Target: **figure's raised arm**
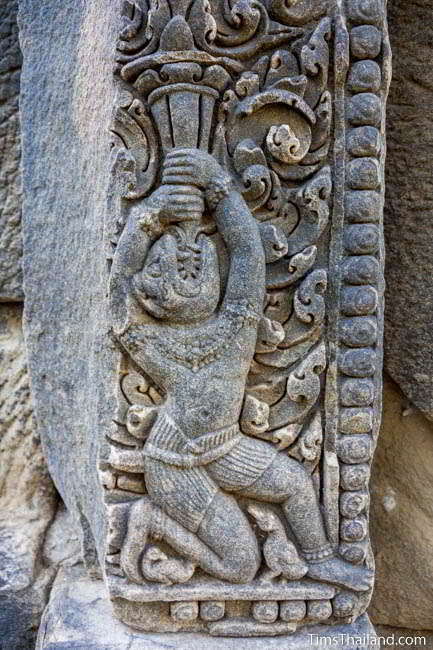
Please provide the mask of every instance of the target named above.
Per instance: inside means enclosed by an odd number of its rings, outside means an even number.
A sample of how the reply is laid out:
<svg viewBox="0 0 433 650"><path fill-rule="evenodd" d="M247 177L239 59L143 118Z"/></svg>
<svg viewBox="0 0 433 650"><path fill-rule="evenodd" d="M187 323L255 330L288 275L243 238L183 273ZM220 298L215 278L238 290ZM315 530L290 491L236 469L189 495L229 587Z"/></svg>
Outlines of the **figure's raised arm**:
<svg viewBox="0 0 433 650"><path fill-rule="evenodd" d="M261 317L265 293L265 258L258 225L241 195L233 189L217 203L214 214L218 229L222 236L230 255L230 268L225 295L224 302L238 301L247 299L251 308Z"/></svg>
<svg viewBox="0 0 433 650"><path fill-rule="evenodd" d="M233 301L248 300L249 306L261 316L265 292L265 257L258 224L240 193L232 188L231 178L211 155L196 149L178 149L168 154L164 166L163 182L174 183L189 183L197 186L204 190L209 208L213 213L218 229L222 236L230 257L230 269L224 301L226 303Z"/></svg>

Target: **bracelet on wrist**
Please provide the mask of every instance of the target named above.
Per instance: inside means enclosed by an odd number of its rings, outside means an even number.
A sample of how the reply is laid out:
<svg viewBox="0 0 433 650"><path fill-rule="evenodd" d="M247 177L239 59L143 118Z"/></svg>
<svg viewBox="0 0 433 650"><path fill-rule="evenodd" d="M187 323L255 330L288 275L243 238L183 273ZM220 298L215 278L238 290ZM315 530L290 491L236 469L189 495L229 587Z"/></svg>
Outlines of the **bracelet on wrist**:
<svg viewBox="0 0 433 650"><path fill-rule="evenodd" d="M221 200L228 196L232 188L232 181L229 174L224 173L212 180L208 185L205 193L206 201L210 210L214 211Z"/></svg>

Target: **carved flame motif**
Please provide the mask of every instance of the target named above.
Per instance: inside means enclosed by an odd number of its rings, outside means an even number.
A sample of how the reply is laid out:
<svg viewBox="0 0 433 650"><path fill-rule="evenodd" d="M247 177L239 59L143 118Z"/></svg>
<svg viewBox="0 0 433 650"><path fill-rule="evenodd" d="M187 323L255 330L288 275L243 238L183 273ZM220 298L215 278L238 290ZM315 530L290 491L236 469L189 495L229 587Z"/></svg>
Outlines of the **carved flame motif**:
<svg viewBox="0 0 433 650"><path fill-rule="evenodd" d="M113 254L110 284L111 320L121 354L117 408L108 438L109 456L103 468L110 524L107 549L107 571L113 595L128 601L171 602L171 619L163 612L164 629L196 620L196 604L187 601L202 599L202 622L193 628L228 635L238 619L225 616L221 582L232 600L252 602L253 619L249 619L245 634L261 634L260 609L270 588L276 600L291 601L289 580L305 578L305 599L328 602L343 588L355 614L365 602L356 595L370 590L372 572L364 566L354 567L336 555L331 531L338 529L338 485L327 492L335 444L326 438L322 396L328 354L326 340L327 245L332 172L329 152L333 99L327 85L332 31L326 3L318 0L124 0L116 72L119 90L113 128L113 183L120 197L114 224L108 228ZM291 622L271 620L277 634L289 629Z"/></svg>

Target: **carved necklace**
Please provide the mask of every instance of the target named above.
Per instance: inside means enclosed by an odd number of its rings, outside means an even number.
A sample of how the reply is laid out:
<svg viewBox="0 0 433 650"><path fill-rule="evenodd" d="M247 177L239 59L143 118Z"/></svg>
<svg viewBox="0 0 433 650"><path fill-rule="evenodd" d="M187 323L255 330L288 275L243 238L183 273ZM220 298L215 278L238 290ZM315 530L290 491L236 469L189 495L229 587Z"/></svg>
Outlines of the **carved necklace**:
<svg viewBox="0 0 433 650"><path fill-rule="evenodd" d="M243 327L247 325L256 325L261 317L252 310L247 301L234 301L226 305L214 322L200 327L191 331L187 331L168 327L142 326L138 329L141 341L137 341L137 334L130 330L126 333L129 346L133 341L137 345L151 342L165 357L182 365L196 372L202 367L213 362L222 356Z"/></svg>

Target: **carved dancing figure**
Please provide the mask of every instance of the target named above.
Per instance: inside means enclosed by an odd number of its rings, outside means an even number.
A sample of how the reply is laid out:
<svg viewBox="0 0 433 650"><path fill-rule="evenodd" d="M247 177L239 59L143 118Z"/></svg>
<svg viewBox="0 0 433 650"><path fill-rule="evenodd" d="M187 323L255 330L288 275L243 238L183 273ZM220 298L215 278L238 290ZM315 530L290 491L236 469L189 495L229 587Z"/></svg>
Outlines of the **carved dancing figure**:
<svg viewBox="0 0 433 650"><path fill-rule="evenodd" d="M328 540L312 479L300 462L279 451L275 445L240 432L239 423L248 372L256 349L258 326L262 318L265 293L265 257L258 225L241 195L232 187L231 178L211 155L195 149L173 149L166 157L161 185L149 198L133 207L119 242L113 262L110 287L111 312L116 337L135 362L166 395L143 447L143 467L148 495L133 504L120 563L129 578L140 583L146 575L146 560L139 560L149 539L163 540L186 560L178 562L178 578L173 568L172 582L187 580L197 567L217 578L236 583L250 582L255 577L262 562L257 540L249 521L234 497L241 497L280 505L302 555L291 578L308 577L362 591L371 587L372 571L364 567L356 567L337 556ZM225 280L214 240L204 232L202 217L206 202L228 254L228 276ZM156 579L149 570L148 579Z"/></svg>

